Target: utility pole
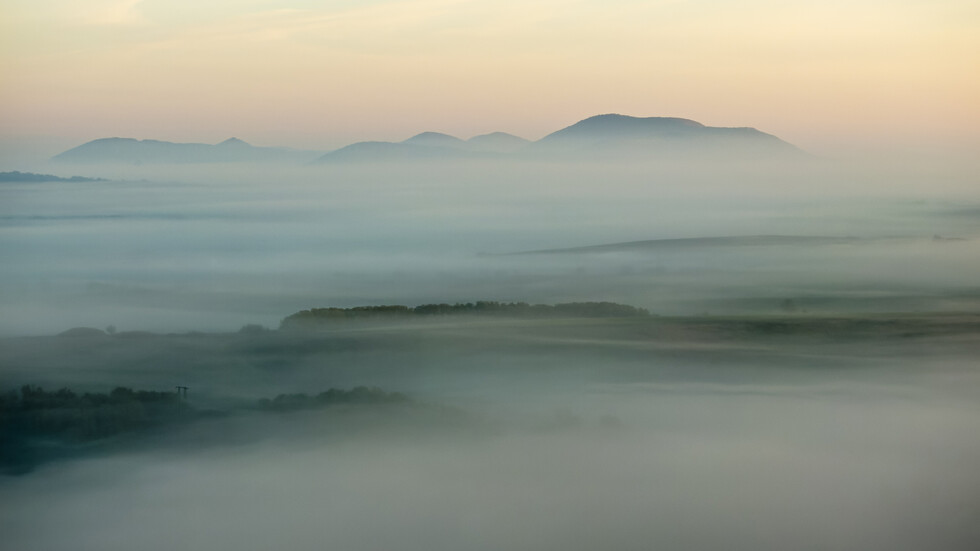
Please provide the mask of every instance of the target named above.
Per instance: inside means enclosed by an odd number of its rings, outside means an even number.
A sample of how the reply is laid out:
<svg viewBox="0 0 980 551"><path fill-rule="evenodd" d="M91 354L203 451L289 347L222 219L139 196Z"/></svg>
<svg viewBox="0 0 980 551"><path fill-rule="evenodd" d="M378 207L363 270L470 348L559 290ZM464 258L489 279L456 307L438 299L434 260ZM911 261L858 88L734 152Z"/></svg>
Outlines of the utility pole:
<svg viewBox="0 0 980 551"><path fill-rule="evenodd" d="M185 408L185 404L187 397L187 393L188 387L176 385L177 395L177 405L178 415L181 416L183 415Z"/></svg>

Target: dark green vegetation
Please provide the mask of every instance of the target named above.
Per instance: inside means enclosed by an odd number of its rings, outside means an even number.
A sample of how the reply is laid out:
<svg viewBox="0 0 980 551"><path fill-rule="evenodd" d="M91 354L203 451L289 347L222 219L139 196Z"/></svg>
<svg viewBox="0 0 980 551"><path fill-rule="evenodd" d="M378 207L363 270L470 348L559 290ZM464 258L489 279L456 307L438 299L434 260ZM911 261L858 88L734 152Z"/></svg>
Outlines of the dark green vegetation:
<svg viewBox="0 0 980 551"><path fill-rule="evenodd" d="M0 339L0 377L4 399L4 469L28 475L0 477L9 527L50 526L42 535L61 541L50 545L17 544L17 549L44 548L121 548L152 533L154 542L203 519L205 534L189 539L194 549L243 549L288 525L298 536L277 548L316 549L329 540L339 548L397 548L406 541L400 526L424 527L426 534L450 533L482 514L481 535L503 528L526 536L497 542L502 549L646 548L665 534L693 549L784 549L800 541L824 542L826 526L844 526L872 510L885 513L837 549L868 547L900 549L973 549L949 542L975 541L976 527L962 512L977 509L976 434L980 313L864 314L816 315L787 304L780 315L563 317L398 314L406 320L381 316L325 324L314 331L279 331L248 324L237 332L164 334L135 331L76 330L57 336ZM754 534L759 518L767 521L766 537L757 540L738 532L704 536L705 527L745 524ZM468 530L451 543L439 538L410 549L462 549L476 531ZM528 543L577 523L584 531L537 546ZM110 388L170 390L177 384L190 387L186 402L175 402L176 394ZM120 546L96 540L105 533L116 539L119 526L130 527ZM897 530L909 546L877 545ZM37 534L4 533L12 542L37 542ZM242 531L233 543L225 543L225 526ZM554 525L540 524L540 510L554 515ZM84 432L86 417L106 420ZM217 545L211 527L222 527ZM395 538L369 539L381 531Z"/></svg>
<svg viewBox="0 0 980 551"><path fill-rule="evenodd" d="M410 315L411 323L390 323L389 317L371 317L352 323L325 323L316 331L273 331L251 326L241 332L166 334L126 331L109 334L98 330L65 332L65 336L0 339L0 364L6 391L33 384L57 388L68 386L90 392L121 385L137 388L168 389L179 383L191 387L191 403L200 408L223 410L254 406L255 397L318 392L325 388L379 387L416 394L452 387L476 396L491 392L485 384L470 379L481 373L567 382L581 379L655 381L669 371L669 379L696 380L705 375L705 366L720 362L735 369L744 366L790 372L800 365L823 367L892 365L890 359L927 355L980 356L980 315L967 313L816 315L799 312L765 316L640 316L597 318L541 318Z"/></svg>
<svg viewBox="0 0 980 551"><path fill-rule="evenodd" d="M46 391L39 386L25 385L18 391L9 391L0 396L0 441L4 442L0 450L0 468L9 472L25 472L38 463L77 451L81 445L106 439L122 434L151 429L189 419L193 412L180 400L175 392L137 391L124 387L117 387L108 393L89 393L79 394L65 387L55 391Z"/></svg>
<svg viewBox="0 0 980 551"><path fill-rule="evenodd" d="M313 397L302 393L286 394L281 394L272 399L263 399L259 401L259 408L277 411L287 411L316 408L344 404L380 404L407 403L410 399L404 394L396 392L387 392L376 387L372 388L362 386L347 390L332 388Z"/></svg>
<svg viewBox="0 0 980 551"><path fill-rule="evenodd" d="M553 306L482 302L467 304L314 309L284 319L283 328L314 327L317 331L276 331L249 324L236 333L161 334L76 328L56 336L0 339L0 361L6 386L0 396L0 466L9 473L23 473L48 460L127 449L135 442L150 448L169 445L157 439L177 428L202 425L199 421L222 418L244 428L244 442L281 429L267 427L267 413L298 415L316 410L345 411L349 406L398 407L415 403L401 392L387 392L379 388L395 388L415 396L436 396L446 407L490 400L507 400L498 393L519 395L542 385L552 393L588 384L690 384L704 381L819 380L860 377L871 367L887 367L891 377L912 376L915 370L897 368L894 358L926 357L943 360L980 356L980 315L968 313L819 316L799 312L773 316L651 316L641 309L609 303L582 303ZM146 388L172 388L175 381L192 387L190 400L181 399L172 391L131 390L116 383ZM412 410L431 425L447 421L441 414ZM221 431L211 428L200 441L221 441ZM334 432L351 420L332 414ZM502 378L511 381L502 390L486 382ZM391 324L390 319L405 319L413 322ZM110 393L94 390L115 387Z"/></svg>
<svg viewBox="0 0 980 551"><path fill-rule="evenodd" d="M181 404L175 392L137 391L123 387L118 387L108 393L91 393L77 394L66 387L55 391L46 391L39 386L24 385L19 392L12 391L0 396L0 410L3 416L5 435L26 433L30 436L53 437L68 441L79 442L103 438L127 431L145 427L165 420L180 412Z"/></svg>
<svg viewBox="0 0 980 551"><path fill-rule="evenodd" d="M77 393L66 387L49 392L38 386L25 385L17 391L8 391L0 396L0 472L24 474L45 461L75 456L111 443L121 445L114 437L144 437L166 429L204 419L245 411L261 411L278 412L314 409L340 405L406 404L410 399L404 394L387 392L378 388L358 387L348 390L332 388L315 396L301 394L281 394L272 399L263 399L253 404L241 403L237 409L218 410L198 410L177 392L137 390L118 386L108 393Z"/></svg>
<svg viewBox="0 0 980 551"><path fill-rule="evenodd" d="M425 304L414 307L400 305L364 306L349 308L316 308L295 313L282 320L280 329L314 328L334 321L437 316L459 316L463 315L524 318L610 318L647 317L650 313L645 309L609 302L588 302L566 303L551 305L516 302L510 303L491 301L478 301L474 303L438 304Z"/></svg>
<svg viewBox="0 0 980 551"><path fill-rule="evenodd" d="M696 366L712 361L759 366L793 365L792 357L808 363L845 364L848 358L876 358L909 353L980 354L980 315L973 313L869 314L816 315L789 311L779 315L727 316L646 316L553 318L489 316L430 316L401 313L410 323L390 323L391 317L371 312L357 322L324 323L317 331L267 330L248 324L239 332L164 334L134 331L69 330L59 336L0 339L0 364L7 391L28 384L59 388L64 385L91 391L122 385L144 388L169 388L178 383L190 386L194 403L222 409L227 397L271 396L338 387L374 386L414 393L481 369L528 374L539 372L573 375L567 366L591 360L573 370L576 375L614 376L621 363L605 361L609 357L639 362L650 367L632 375L655 379L661 366L669 365L677 376L696 376ZM323 309L335 313L362 312L356 309Z"/></svg>

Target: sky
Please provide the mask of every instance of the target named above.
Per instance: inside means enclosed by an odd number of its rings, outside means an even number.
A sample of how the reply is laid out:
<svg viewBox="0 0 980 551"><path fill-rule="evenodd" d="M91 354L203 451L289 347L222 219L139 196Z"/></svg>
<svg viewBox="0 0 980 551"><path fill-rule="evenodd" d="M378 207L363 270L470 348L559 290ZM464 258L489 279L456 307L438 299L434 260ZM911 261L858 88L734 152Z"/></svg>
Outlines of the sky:
<svg viewBox="0 0 980 551"><path fill-rule="evenodd" d="M401 140L423 131L440 131L463 137L504 130L533 140L591 115L613 112L637 116L678 116L715 126L753 126L814 152L830 154L878 150L953 150L968 154L980 147L980 4L974 0L832 0L788 2L777 0L340 0L0 0L0 141L59 139L70 144L111 136L216 143L233 135L254 144L329 150L359 140Z"/></svg>

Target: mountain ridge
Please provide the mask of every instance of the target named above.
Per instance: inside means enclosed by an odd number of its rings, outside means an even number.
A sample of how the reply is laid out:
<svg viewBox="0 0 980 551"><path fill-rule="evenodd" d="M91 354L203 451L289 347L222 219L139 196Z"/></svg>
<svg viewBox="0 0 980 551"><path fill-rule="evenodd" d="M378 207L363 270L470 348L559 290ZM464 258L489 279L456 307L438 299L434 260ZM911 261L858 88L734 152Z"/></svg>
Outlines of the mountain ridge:
<svg viewBox="0 0 980 551"><path fill-rule="evenodd" d="M530 147L544 154L575 155L586 153L601 157L641 154L645 152L654 156L695 155L709 154L735 157L780 156L802 154L801 150L773 135L765 133L751 127L713 127L688 119L672 117L635 117L617 114L604 114L590 117L552 133L533 143Z"/></svg>
<svg viewBox="0 0 980 551"><path fill-rule="evenodd" d="M90 141L52 157L52 162L67 163L86 163L109 162L133 164L182 164L205 163L250 162L307 162L322 153L317 151L306 151L281 147L257 147L237 138L230 138L217 144L171 142L159 140L110 137Z"/></svg>
<svg viewBox="0 0 980 551"><path fill-rule="evenodd" d="M589 117L551 133L534 142L505 132L481 134L465 140L442 132L426 131L399 142L385 141L366 141L353 143L326 153L278 147L258 147L234 137L217 144L167 142L158 140L113 137L96 139L56 155L51 161L71 163L118 162L133 164L153 163L166 164L250 162L326 163L335 162L373 162L448 159L554 159L574 161L581 160L654 160L684 158L779 159L806 156L803 151L775 136L750 127L711 127L690 119L674 117L638 117L609 113Z"/></svg>
<svg viewBox="0 0 980 551"><path fill-rule="evenodd" d="M551 133L534 142L501 132L479 135L464 141L451 135L435 132L424 132L402 142L360 142L324 154L314 162L321 163L356 160L387 161L413 159L413 146L423 145L429 149L418 158L477 158L512 157L522 159L540 158L566 160L626 160L694 158L710 155L718 159L761 158L781 159L804 156L805 152L775 136L750 127L711 127L693 120L674 117L637 117L610 113L589 117ZM363 143L391 144L383 150L377 149L378 157L355 157L350 151L361 149ZM488 142L506 140L510 142L503 147L490 147Z"/></svg>

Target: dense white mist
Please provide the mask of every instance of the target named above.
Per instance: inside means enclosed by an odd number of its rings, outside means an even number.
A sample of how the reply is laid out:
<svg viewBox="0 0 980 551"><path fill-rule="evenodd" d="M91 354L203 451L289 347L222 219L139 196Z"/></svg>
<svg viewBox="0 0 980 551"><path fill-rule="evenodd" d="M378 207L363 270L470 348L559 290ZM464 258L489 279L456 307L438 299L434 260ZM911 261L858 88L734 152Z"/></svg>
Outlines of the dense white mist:
<svg viewBox="0 0 980 551"><path fill-rule="evenodd" d="M934 296L972 286L980 269L975 240L933 242L932 236L977 238L977 198L962 188L963 175L859 169L823 161L790 163L720 163L715 165L494 163L476 161L468 163L345 164L291 168L262 166L84 166L86 175L126 179L109 181L5 184L0 192L0 304L7 313L0 328L3 334L52 333L77 325L170 331L232 329L247 321L272 325L292 311L313 306L467 301L482 299L551 302L567 300L619 300L663 312L690 313L720 309L700 302L720 293L731 299L770 294L793 297L835 294ZM749 248L644 254L517 257L483 255L654 239L747 235L854 236L868 241L844 246Z"/></svg>
<svg viewBox="0 0 980 551"><path fill-rule="evenodd" d="M228 413L167 431L110 441L20 476L0 476L0 546L12 549L366 549L815 549L973 550L980 541L976 520L980 505L980 380L976 369L980 260L980 201L970 175L959 171L856 166L814 160L793 164L422 163L310 166L86 166L71 172L112 181L0 184L0 392L28 384L100 393L119 385L152 390L190 386L193 407ZM234 332L249 322L277 328L282 317L311 307L469 302L479 300L532 302L617 301L648 309L661 317L609 320L523 320L456 318L342 324L317 333L278 331ZM397 407L268 413L252 410L259 398L362 385L408 393L415 402ZM571 251L561 249L668 239L749 236L836 238L791 241L688 241ZM115 336L42 337L80 326L119 329Z"/></svg>
<svg viewBox="0 0 980 551"><path fill-rule="evenodd" d="M178 434L163 448L47 466L28 476L3 481L0 522L6 544L16 548L71 549L168 549L174 546L214 549L555 549L648 549L655 546L685 549L971 549L980 536L974 521L979 496L976 398L957 398L920 372L911 377L896 359L895 370L837 372L838 384L807 383L774 372L750 385L741 370L742 384L707 382L578 386L575 392L518 387L520 377L482 385L478 408L492 421L474 427L443 425L390 413L367 421L342 414L290 414L263 425L234 426L247 420L221 421L203 430L202 448L182 444L196 435ZM955 366L934 364L932 373L956 374ZM955 381L976 388L976 372ZM253 432L250 439L237 443L232 435Z"/></svg>

